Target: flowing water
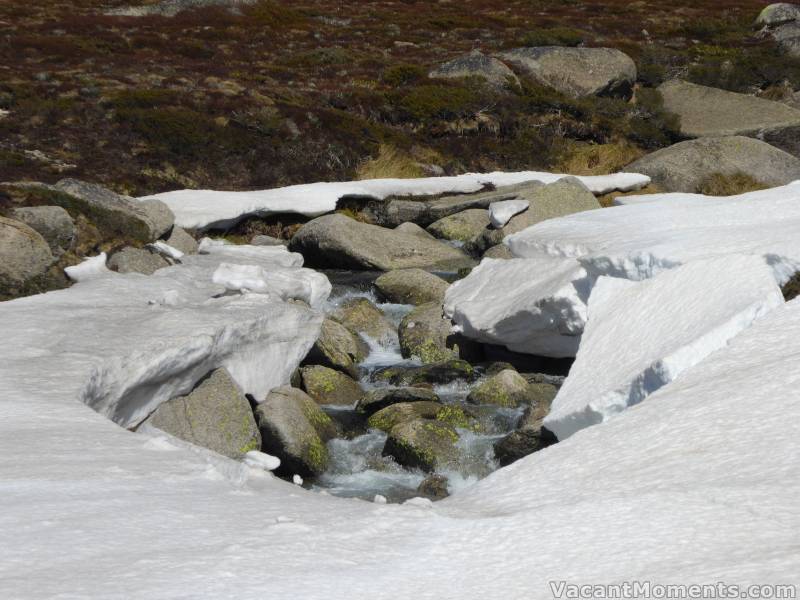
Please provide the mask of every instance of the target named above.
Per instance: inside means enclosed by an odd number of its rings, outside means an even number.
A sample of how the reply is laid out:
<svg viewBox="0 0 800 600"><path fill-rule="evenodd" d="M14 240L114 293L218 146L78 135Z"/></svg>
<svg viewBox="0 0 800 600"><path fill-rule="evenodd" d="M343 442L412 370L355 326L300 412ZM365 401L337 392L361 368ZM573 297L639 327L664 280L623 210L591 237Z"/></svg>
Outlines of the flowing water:
<svg viewBox="0 0 800 600"><path fill-rule="evenodd" d="M389 502L400 502L419 495L417 488L428 474L419 470L402 467L391 458L382 455L387 434L377 429L361 430L350 437L334 439L328 442L330 465L327 471L306 485L312 489L340 496L373 500L376 495L384 496ZM452 493L479 480L498 468L493 451L493 443L513 430L521 415L522 409L510 409L489 405L470 405L468 410L478 420L480 433L465 429L458 429L460 438L457 444L459 458L455 466L439 473L448 478L448 489ZM327 309L330 313L349 298L364 297L372 301L396 327L414 306L379 302L371 290L371 284L377 274L337 272L326 272L334 286ZM387 382L378 380L374 376L377 371L386 367L401 365L415 366L422 363L413 359L404 359L401 354L397 335L380 343L365 337L371 352L359 366L361 386L367 391L378 388L391 387ZM433 387L443 404L466 406L466 398L472 388L480 383L480 378L473 382L457 381ZM360 420L353 407L326 407L326 412L338 422L351 424Z"/></svg>

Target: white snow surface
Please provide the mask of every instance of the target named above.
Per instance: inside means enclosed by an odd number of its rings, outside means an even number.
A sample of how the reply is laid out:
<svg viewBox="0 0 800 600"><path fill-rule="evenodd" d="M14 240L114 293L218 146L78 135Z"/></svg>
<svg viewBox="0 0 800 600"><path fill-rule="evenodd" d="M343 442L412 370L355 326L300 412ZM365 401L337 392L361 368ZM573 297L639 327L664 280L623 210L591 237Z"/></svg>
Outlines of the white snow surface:
<svg viewBox="0 0 800 600"><path fill-rule="evenodd" d="M96 256L85 258L80 264L64 268L64 271L68 278L75 282L87 281L93 279L105 277L115 274L106 267L107 258L107 254L103 252Z"/></svg>
<svg viewBox="0 0 800 600"><path fill-rule="evenodd" d="M800 323L800 301L779 307L678 379L618 416L518 462L432 506L383 505L310 493L249 466L120 428L79 401L98 366L128 355L129 368L119 373L128 384L136 384L140 366L162 364L151 380L171 376L170 360L146 351L162 345L180 356L204 332L186 332L185 325L207 326L187 316L180 327L161 328L162 319L144 318L138 303L124 296L147 297L164 289L155 280L175 280L173 266L150 278L119 276L123 298L100 280L60 292L0 304L4 344L0 345L0 597L7 599L91 598L104 600L317 598L380 599L552 599L548 582L607 583L648 580L657 583L799 583L800 457L798 452ZM251 319L249 302L264 298L253 294L186 309L205 316L227 312L228 323ZM271 310L301 310L290 305L270 303Z"/></svg>
<svg viewBox="0 0 800 600"><path fill-rule="evenodd" d="M488 208L490 221L493 227L498 228L504 227L512 217L528 209L530 205L528 201L522 200L505 200L491 203Z"/></svg>
<svg viewBox="0 0 800 600"><path fill-rule="evenodd" d="M497 259L485 258L467 277L456 282L447 288L443 311L455 324L454 329L473 339L487 343L504 345L512 351L555 357L575 356L586 319L586 303L593 283L577 260L540 256L532 259Z"/></svg>
<svg viewBox="0 0 800 600"><path fill-rule="evenodd" d="M771 310L783 304L783 297L770 269L759 256L734 255L692 262L642 282L600 276L593 289L588 304L588 320L576 359L544 422L545 426L561 440L588 426L603 422L640 402L715 351L723 347L735 336Z"/></svg>
<svg viewBox="0 0 800 600"><path fill-rule="evenodd" d="M609 275L637 280L645 279L659 272L696 259L733 254L751 254L764 257L773 268L777 280L783 284L800 266L800 185L795 184L728 197L714 198L683 194L660 194L657 199L645 199L622 206L583 212L543 222L508 237L504 241L516 257L535 257L543 254L575 258L594 276Z"/></svg>
<svg viewBox="0 0 800 600"><path fill-rule="evenodd" d="M302 300L315 309L322 309L333 287L325 275L310 269L274 267L266 268L256 265L245 265L226 263L221 263L213 273L212 281L230 291L252 292L272 295L281 300Z"/></svg>
<svg viewBox="0 0 800 600"><path fill-rule="evenodd" d="M209 255L223 259L240 262L247 261L255 263L267 261L270 266L295 267L301 267L304 262L303 256L298 253L290 252L287 247L282 245L272 246L235 245L223 240L217 240L205 237L201 240L198 247L198 253L202 255Z"/></svg>
<svg viewBox="0 0 800 600"><path fill-rule="evenodd" d="M184 256L183 252L161 240L160 240L148 245L158 252L172 259L180 259Z"/></svg>
<svg viewBox="0 0 800 600"><path fill-rule="evenodd" d="M293 213L314 217L334 211L338 200L344 197L367 197L382 200L390 196L408 196L453 193L470 193L480 191L485 185L506 186L534 180L549 184L568 175L529 171L519 172L495 172L483 174L472 173L458 176L409 179L379 179L345 182L325 182L296 185L268 190L237 192L205 190L179 190L140 198L140 200L157 199L167 204L175 215L175 224L180 227L195 229L230 226L246 216ZM628 191L642 188L650 182L650 177L632 173L619 173L610 175L577 177L595 194L604 194L615 190Z"/></svg>

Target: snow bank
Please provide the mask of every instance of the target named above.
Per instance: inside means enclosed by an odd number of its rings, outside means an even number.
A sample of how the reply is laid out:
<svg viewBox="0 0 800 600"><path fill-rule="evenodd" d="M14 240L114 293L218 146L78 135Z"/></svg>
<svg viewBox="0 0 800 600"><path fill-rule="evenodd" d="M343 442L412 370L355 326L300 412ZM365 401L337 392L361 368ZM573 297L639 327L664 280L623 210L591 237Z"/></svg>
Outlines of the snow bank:
<svg viewBox="0 0 800 600"><path fill-rule="evenodd" d="M641 196L642 201L612 208L579 213L540 223L504 240L516 257L533 257L543 255L577 258L592 276L609 275L637 280L645 279L661 271L697 259L738 253L763 256L773 268L778 281L783 284L800 265L800 186L795 184L728 197L698 199L697 195L677 194L661 194L656 200Z"/></svg>
<svg viewBox="0 0 800 600"><path fill-rule="evenodd" d="M413 179L381 179L347 182L326 182L291 186L268 190L244 192L233 192L202 190L181 190L140 198L140 200L157 199L167 204L175 215L175 225L186 228L201 229L213 227L224 228L247 216L292 213L313 217L334 211L339 199L345 197L367 197L381 200L391 196L432 195L450 193L471 193L479 191L486 185L503 186L534 180L551 183L568 175L529 171L506 173L468 174L451 177L436 177ZM615 190L628 191L646 186L651 180L647 176L629 173L620 173L611 175L577 177L595 194L604 194Z"/></svg>
<svg viewBox="0 0 800 600"><path fill-rule="evenodd" d="M282 245L272 246L235 245L223 240L216 240L209 238L203 238L198 247L198 253L204 255L210 255L216 258L239 261L248 261L257 263L265 261L271 265L278 265L284 267L301 267L303 263L303 256L298 253L290 252L287 247Z"/></svg>
<svg viewBox="0 0 800 600"><path fill-rule="evenodd" d="M285 300L301 300L307 303L313 308L322 309L332 289L331 285L326 276L310 269L290 269L275 267L267 269L256 265L244 265L225 263L221 263L212 276L213 282L223 286L230 291L243 291L274 295L276 299Z"/></svg>
<svg viewBox="0 0 800 600"><path fill-rule="evenodd" d="M456 325L456 329L468 337L485 343L500 344L514 351L553 357L575 356L586 319L586 303L592 283L585 270L577 261L548 257L539 257L530 259L484 259L467 277L452 284L447 290L444 305L444 312Z"/></svg>
<svg viewBox="0 0 800 600"><path fill-rule="evenodd" d="M582 428L605 421L642 400L721 347L760 317L783 303L783 298L768 266L757 256L732 256L692 262L643 282L601 277L594 286L588 305L588 320L576 360L545 421L545 426L562 441Z"/></svg>
<svg viewBox="0 0 800 600"><path fill-rule="evenodd" d="M528 201L522 200L507 200L491 203L489 206L489 218L492 225L496 228L504 227L512 217L528 209L530 205Z"/></svg>

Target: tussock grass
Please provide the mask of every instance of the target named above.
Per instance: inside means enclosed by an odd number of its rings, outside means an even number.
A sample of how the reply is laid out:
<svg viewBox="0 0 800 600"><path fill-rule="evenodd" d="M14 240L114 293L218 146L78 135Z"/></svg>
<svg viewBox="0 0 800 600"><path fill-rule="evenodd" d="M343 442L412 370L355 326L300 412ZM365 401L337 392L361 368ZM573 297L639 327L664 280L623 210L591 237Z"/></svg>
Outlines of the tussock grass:
<svg viewBox="0 0 800 600"><path fill-rule="evenodd" d="M426 176L421 161L436 162L439 157L435 152L424 150L417 150L414 157L410 152L406 152L390 144L380 144L378 155L363 162L358 167L356 175L358 180L385 178L414 178Z"/></svg>
<svg viewBox="0 0 800 600"><path fill-rule="evenodd" d="M562 160L557 165L558 169L566 173L578 175L601 175L613 173L619 171L626 165L636 160L646 153L643 150L624 140L603 144L575 143L569 145Z"/></svg>
<svg viewBox="0 0 800 600"><path fill-rule="evenodd" d="M729 196L741 194L752 191L767 189L769 186L742 172L737 172L732 174L714 173L710 175L702 181L698 188L699 193L711 196Z"/></svg>

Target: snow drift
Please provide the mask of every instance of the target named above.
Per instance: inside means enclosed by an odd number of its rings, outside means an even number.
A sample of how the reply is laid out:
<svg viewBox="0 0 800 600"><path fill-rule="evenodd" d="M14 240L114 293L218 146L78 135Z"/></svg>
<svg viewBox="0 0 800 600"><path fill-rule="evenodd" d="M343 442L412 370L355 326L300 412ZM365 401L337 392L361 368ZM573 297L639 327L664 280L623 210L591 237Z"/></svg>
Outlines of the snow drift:
<svg viewBox="0 0 800 600"><path fill-rule="evenodd" d="M227 227L248 216L263 216L280 213L293 213L312 217L335 211L338 200L347 196L382 200L390 196L412 196L478 192L487 185L506 186L534 180L549 184L568 175L527 171L506 173L468 174L450 177L435 177L412 179L380 179L346 182L326 182L297 185L261 191L235 192L204 190L180 190L139 198L143 200L158 199L168 205L175 215L175 225L191 229L222 228ZM611 175L577 177L595 194L604 194L615 190L626 191L640 189L650 182L650 177L632 173L619 173Z"/></svg>

